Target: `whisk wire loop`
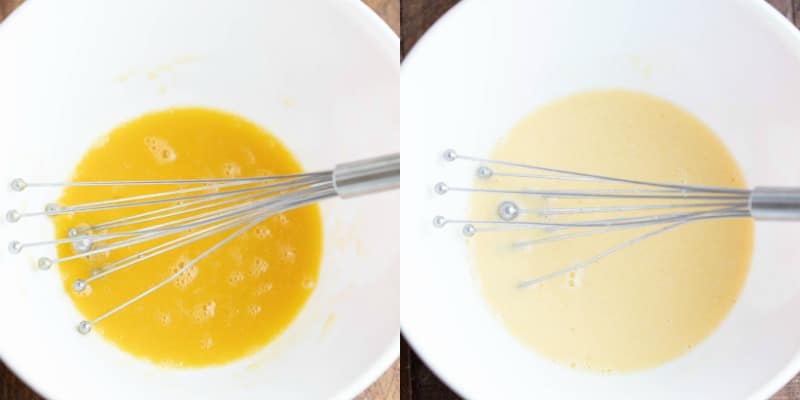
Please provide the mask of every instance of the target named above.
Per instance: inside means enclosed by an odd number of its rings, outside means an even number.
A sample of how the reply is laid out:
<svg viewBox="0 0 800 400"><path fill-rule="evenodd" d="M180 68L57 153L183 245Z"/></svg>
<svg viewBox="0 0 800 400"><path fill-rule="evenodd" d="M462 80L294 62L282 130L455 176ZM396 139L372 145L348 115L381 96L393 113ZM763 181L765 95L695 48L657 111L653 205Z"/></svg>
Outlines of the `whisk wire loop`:
<svg viewBox="0 0 800 400"><path fill-rule="evenodd" d="M451 224L462 225L462 234L467 237L485 233L502 231L541 232L535 238L515 240L509 244L510 250L620 231L654 227L581 261L549 273L520 282L518 288L528 288L545 281L588 267L624 249L650 238L691 223L709 220L740 218L749 218L755 215L781 215L796 219L800 218L800 188L757 188L752 190L703 185L676 184L615 177L499 160L488 159L459 154L453 150L446 150L442 157L446 162L465 161L479 164L476 175L480 182L494 180L497 184L474 187L452 186L442 181L434 185L434 193L441 195L456 192L505 197L496 208L497 219L451 219L440 215L433 218L433 225L439 229ZM503 178L530 181L537 186L520 189L503 188ZM571 182L578 187L574 189L551 189L543 183L552 181ZM525 203L527 199L537 199L544 205L533 207L520 207L516 199ZM554 206L553 201L570 201L579 204L567 206Z"/></svg>
<svg viewBox="0 0 800 400"><path fill-rule="evenodd" d="M89 333L95 325L168 284L212 253L270 217L333 197L348 198L393 189L399 187L399 153L338 165L332 170L308 173L235 178L61 182L28 182L20 178L12 180L10 187L13 191L22 192L31 188L52 187L104 187L153 186L166 188L150 193L88 202L80 204L48 204L43 211L29 212L10 210L6 213L7 222L16 223L28 217L41 216L57 217L64 215L78 216L85 213L115 210L122 216L92 224L79 224L68 231L66 236L50 240L27 242L15 240L8 244L9 253L17 254L27 248L51 245L71 244L74 253L58 258L40 257L37 262L41 269L48 269L53 265L136 245L146 245L142 250L112 261L92 271L90 276L73 281L72 289L77 292L85 291L89 285L142 262L206 238L231 232L193 258L171 275L91 320L81 321L76 328L80 333Z"/></svg>

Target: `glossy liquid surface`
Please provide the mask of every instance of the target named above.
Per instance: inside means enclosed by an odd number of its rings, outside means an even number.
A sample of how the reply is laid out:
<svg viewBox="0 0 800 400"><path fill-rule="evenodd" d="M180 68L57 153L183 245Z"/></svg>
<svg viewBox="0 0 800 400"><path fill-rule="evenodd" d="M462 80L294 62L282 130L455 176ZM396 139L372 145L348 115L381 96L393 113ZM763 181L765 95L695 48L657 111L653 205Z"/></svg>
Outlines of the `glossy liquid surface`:
<svg viewBox="0 0 800 400"><path fill-rule="evenodd" d="M311 205L272 216L214 252L181 274L174 281L98 324L92 329L128 353L163 365L192 367L224 363L249 354L269 343L292 322L312 292L317 280L322 244L321 216L317 205ZM218 178L301 173L302 168L289 151L272 135L236 116L212 110L190 108L169 110L146 115L120 126L99 140L84 156L72 176L73 181ZM92 282L84 292L74 293L71 287L73 280L86 278L92 270L175 237L127 247L64 263L59 266L65 289L80 312L90 320L172 275L193 258L231 233L234 229L178 248ZM122 187L68 187L63 192L58 204L69 205L183 188L176 186L126 186ZM100 211L53 218L57 237L64 237L68 229L81 224L92 225L148 210L141 208ZM62 244L57 251L60 257L74 254L70 246Z"/></svg>
<svg viewBox="0 0 800 400"><path fill-rule="evenodd" d="M485 299L511 334L530 349L569 367L604 372L634 371L657 366L683 354L706 338L720 323L735 302L748 270L753 244L753 223L748 219L704 221L688 224L635 244L584 269L525 289L516 288L520 282L575 264L656 227L630 229L555 242L512 248L511 243L545 237L542 231L479 232L468 242ZM648 95L624 91L594 91L573 95L543 106L519 122L492 152L490 158L618 177L673 183L743 188L746 184L735 162L718 138L702 123L687 112L667 102ZM489 180L476 179L475 186L518 190L543 189L608 189L616 186L588 182L546 181L496 176ZM538 196L512 196L522 209L666 203L652 200L560 200ZM497 219L497 205L509 195L472 194L470 217L476 219ZM535 221L572 221L633 216L638 214L604 214L552 217L533 215L525 217Z"/></svg>

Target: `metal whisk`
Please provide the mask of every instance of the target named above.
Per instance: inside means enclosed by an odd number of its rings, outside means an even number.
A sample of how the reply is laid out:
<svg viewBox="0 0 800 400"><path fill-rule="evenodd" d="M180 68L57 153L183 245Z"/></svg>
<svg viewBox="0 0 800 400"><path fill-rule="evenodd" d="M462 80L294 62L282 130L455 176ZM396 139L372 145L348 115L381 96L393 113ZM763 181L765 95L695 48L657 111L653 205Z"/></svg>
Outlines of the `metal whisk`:
<svg viewBox="0 0 800 400"><path fill-rule="evenodd" d="M519 287L523 288L582 269L639 242L689 223L712 219L735 218L753 218L757 220L800 220L800 187L756 187L751 190L720 187L662 183L612 177L498 160L485 159L458 154L453 150L446 150L442 156L445 161L466 161L478 164L477 177L483 180L516 179L529 180L532 185L522 191L490 188L452 187L441 181L434 186L434 191L441 195L451 192L481 193L507 197L498 203L495 220L449 219L443 216L434 216L433 223L438 229L450 224L461 224L463 236L469 237L486 232L506 230L537 230L545 234L533 240L516 241L509 244L514 248L524 247L629 229L648 227L652 228L588 258L547 274L519 282ZM523 208L519 206L519 200L533 196L545 199L571 199L582 204L572 207L559 207ZM554 190L535 186L550 181L571 181L578 189ZM611 187L580 189L580 183Z"/></svg>
<svg viewBox="0 0 800 400"><path fill-rule="evenodd" d="M44 271L56 264L166 237L175 237L162 243L155 244L143 251L111 262L92 272L91 276L73 281L72 289L77 292L85 291L87 284L148 259L196 241L222 232L231 231L225 238L206 249L167 278L92 320L79 322L77 329L84 334L89 333L94 325L171 282L202 259L243 233L273 215L332 197L348 198L399 187L399 154L385 156L337 165L333 170L289 175L212 179L36 183L17 178L10 183L10 188L17 192L38 187L88 186L123 186L182 185L188 187L180 189L74 205L48 204L43 211L27 212L11 210L6 213L7 221L13 223L31 217L85 213L104 210L149 207L143 212L135 212L123 217L90 226L82 225L71 228L66 237L34 242L11 241L8 246L9 253L16 254L27 248L64 244L71 244L75 254L59 258L39 257L36 264Z"/></svg>

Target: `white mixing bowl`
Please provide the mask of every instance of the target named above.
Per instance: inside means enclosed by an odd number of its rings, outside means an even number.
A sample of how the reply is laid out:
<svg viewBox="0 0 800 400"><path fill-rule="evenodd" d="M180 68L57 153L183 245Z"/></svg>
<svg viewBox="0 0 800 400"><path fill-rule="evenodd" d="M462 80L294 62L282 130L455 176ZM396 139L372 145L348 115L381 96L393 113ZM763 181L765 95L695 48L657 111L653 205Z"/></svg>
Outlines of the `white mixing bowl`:
<svg viewBox="0 0 800 400"><path fill-rule="evenodd" d="M176 106L205 106L234 112L274 132L309 170L332 168L333 164L397 151L399 127L399 41L389 28L359 0L141 0L137 1L75 0L27 0L0 28L0 182L19 176L32 180L63 180L96 137L144 112ZM253 356L219 367L191 370L163 369L131 357L95 335L82 336L75 331L75 323L81 319L59 284L58 271L41 272L32 267L33 256L54 252L51 248L9 256L4 245L13 238L32 240L51 238L53 232L45 219L0 226L0 358L38 392L50 399L351 399L382 373L399 354L399 280L398 219L399 196L396 192L345 201L331 200L323 203L324 250L318 286L299 316L279 338ZM0 210L37 207L57 195L51 191L12 192L0 188Z"/></svg>
<svg viewBox="0 0 800 400"><path fill-rule="evenodd" d="M469 185L473 171L440 161L441 150L451 147L464 154L486 156L496 141L522 117L544 103L569 93L596 88L624 88L647 92L669 100L694 113L721 137L739 162L750 184L800 185L797 151L800 141L800 33L763 0L582 1L578 0L464 0L434 25L403 62L401 90L402 161L401 238L404 250L401 274L401 328L412 346L443 380L469 399L765 399L800 371L800 271L800 223L758 223L752 268L739 300L717 330L689 353L657 368L636 373L605 376L563 368L520 345L501 326L485 304L470 273L471 267L459 229L433 229L432 217L441 213L453 217L465 214L467 197L458 195L436 196L431 189L438 180Z"/></svg>

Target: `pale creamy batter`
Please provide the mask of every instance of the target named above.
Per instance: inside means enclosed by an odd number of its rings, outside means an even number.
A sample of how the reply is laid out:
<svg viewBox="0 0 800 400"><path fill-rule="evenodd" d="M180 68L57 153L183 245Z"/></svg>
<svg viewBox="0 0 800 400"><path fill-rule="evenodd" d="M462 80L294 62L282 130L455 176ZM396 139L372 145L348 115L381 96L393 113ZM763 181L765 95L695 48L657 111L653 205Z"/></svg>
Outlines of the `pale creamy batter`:
<svg viewBox="0 0 800 400"><path fill-rule="evenodd" d="M581 270L526 289L517 288L518 283L573 264L653 228L640 228L512 249L511 243L543 236L541 231L480 232L468 241L485 299L511 334L538 353L570 367L601 372L633 371L657 366L685 353L713 331L735 302L747 273L753 245L753 223L747 219L695 222L647 239ZM667 102L648 95L624 91L591 91L563 98L538 109L518 123L495 147L490 158L626 178L695 185L709 185L742 188L746 185L734 159L708 127L687 112ZM523 208L532 208L632 204L619 201L585 201L545 199L538 197L475 193L470 202L470 218L496 220L497 205L501 200L513 199ZM475 186L521 190L534 188L571 189L599 188L598 183L550 182L495 176L489 180L476 179ZM607 214L593 218L615 217ZM532 215L525 219L545 218ZM574 217L560 217L564 222Z"/></svg>

